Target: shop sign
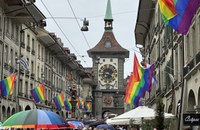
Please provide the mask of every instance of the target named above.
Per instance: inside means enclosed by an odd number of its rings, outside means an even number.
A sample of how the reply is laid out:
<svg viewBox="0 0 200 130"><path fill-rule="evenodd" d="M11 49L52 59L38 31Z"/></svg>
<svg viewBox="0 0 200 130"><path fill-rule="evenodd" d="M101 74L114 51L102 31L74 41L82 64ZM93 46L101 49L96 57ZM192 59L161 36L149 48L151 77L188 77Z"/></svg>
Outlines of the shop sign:
<svg viewBox="0 0 200 130"><path fill-rule="evenodd" d="M200 114L183 114L183 124L186 126L199 126L200 124Z"/></svg>

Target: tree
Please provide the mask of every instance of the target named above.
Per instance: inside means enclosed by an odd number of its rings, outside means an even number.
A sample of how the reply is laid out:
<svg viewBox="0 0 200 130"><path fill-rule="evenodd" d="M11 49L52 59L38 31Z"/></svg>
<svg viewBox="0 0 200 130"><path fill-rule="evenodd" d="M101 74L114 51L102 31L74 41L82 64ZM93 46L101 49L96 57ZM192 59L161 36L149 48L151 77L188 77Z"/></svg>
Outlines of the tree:
<svg viewBox="0 0 200 130"><path fill-rule="evenodd" d="M164 105L162 101L162 98L160 97L159 96L156 100L156 105L155 120L155 126L157 130L163 130L165 126L164 125Z"/></svg>

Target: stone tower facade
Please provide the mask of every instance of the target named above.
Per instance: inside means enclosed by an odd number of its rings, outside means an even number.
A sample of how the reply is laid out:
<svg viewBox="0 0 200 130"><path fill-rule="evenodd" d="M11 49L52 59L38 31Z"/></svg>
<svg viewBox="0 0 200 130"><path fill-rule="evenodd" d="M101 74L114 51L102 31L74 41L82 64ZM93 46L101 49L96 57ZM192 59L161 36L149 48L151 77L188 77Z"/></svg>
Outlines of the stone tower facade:
<svg viewBox="0 0 200 130"><path fill-rule="evenodd" d="M104 33L101 39L97 45L88 51L89 56L93 59L93 69L95 76L95 78L97 85L93 92L94 100L93 99L94 107L94 113L93 113L96 118L102 118L109 112L113 113L120 114L124 112L124 103L123 98L125 94L124 77L124 64L125 58L129 58L129 51L120 46L120 45L115 38L115 37L112 30L113 28L113 21L110 0L108 0L105 18L104 19L105 22Z"/></svg>

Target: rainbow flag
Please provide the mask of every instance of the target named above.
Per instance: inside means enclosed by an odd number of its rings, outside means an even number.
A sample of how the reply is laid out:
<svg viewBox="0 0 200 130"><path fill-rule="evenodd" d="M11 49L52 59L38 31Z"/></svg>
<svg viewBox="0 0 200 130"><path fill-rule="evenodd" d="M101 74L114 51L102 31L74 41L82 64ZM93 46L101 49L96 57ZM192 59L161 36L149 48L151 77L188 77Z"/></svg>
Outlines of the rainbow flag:
<svg viewBox="0 0 200 130"><path fill-rule="evenodd" d="M44 95L44 84L39 84L37 87L29 91L31 91L31 94L35 101L37 103L44 100L45 96Z"/></svg>
<svg viewBox="0 0 200 130"><path fill-rule="evenodd" d="M64 105L64 93L63 93L59 94L59 95L54 97L53 99L55 106L56 104L57 109L61 109Z"/></svg>
<svg viewBox="0 0 200 130"><path fill-rule="evenodd" d="M92 107L91 102L90 102L86 104L88 105L88 111L91 111Z"/></svg>
<svg viewBox="0 0 200 130"><path fill-rule="evenodd" d="M69 100L68 99L64 101L64 105L66 110L71 111L72 110L72 106Z"/></svg>
<svg viewBox="0 0 200 130"><path fill-rule="evenodd" d="M85 101L84 106L85 111L89 111L89 107L88 102L87 104Z"/></svg>
<svg viewBox="0 0 200 130"><path fill-rule="evenodd" d="M200 4L200 0L174 0L175 8L175 9L177 13L177 15L169 20L164 16L163 17L164 22L168 25L172 27L174 29L179 33L184 35L187 34L188 31L192 22L192 20L194 16L196 13L197 9L198 9Z"/></svg>
<svg viewBox="0 0 200 130"><path fill-rule="evenodd" d="M135 53L134 55L134 59L133 68L133 72L132 72L130 77L129 80L128 84L127 85L125 98L125 102L127 103L131 103L131 98L132 100L133 93L135 93L137 87L140 80L140 78L142 74L140 69L141 69L137 58Z"/></svg>
<svg viewBox="0 0 200 130"><path fill-rule="evenodd" d="M77 101L76 107L79 109L83 109L83 103L80 99L79 97L78 99L78 103Z"/></svg>
<svg viewBox="0 0 200 130"><path fill-rule="evenodd" d="M160 9L161 14L168 20L169 20L175 16L177 15L175 14L177 14L175 9L175 5L173 1L174 0L158 0L158 2Z"/></svg>
<svg viewBox="0 0 200 130"><path fill-rule="evenodd" d="M140 102L140 98L144 98L146 91L150 93L152 88L152 83L154 75L154 64L149 67L144 69L142 78L141 79L138 85L139 91L138 89L137 93L135 93L132 99L132 104L135 106L133 107L137 107L138 106Z"/></svg>
<svg viewBox="0 0 200 130"><path fill-rule="evenodd" d="M149 66L151 67L145 68L141 67L135 54L134 55L134 65L133 72L132 72L127 85L125 98L125 102L133 105L133 108L137 107L139 104L139 100L144 97L146 92L151 92L152 84L154 73L154 65Z"/></svg>
<svg viewBox="0 0 200 130"><path fill-rule="evenodd" d="M0 95L3 96L11 95L13 92L14 84L16 80L16 73L15 73L10 76L0 81Z"/></svg>

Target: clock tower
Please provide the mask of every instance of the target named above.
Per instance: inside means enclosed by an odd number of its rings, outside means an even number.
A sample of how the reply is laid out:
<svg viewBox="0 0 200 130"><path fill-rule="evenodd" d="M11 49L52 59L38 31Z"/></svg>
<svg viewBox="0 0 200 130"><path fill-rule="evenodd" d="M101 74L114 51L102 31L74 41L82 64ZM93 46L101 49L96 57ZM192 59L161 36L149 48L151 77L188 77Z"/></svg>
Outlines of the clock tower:
<svg viewBox="0 0 200 130"><path fill-rule="evenodd" d="M126 49L120 46L120 45L115 38L115 37L112 30L113 30L113 21L110 0L108 0L107 5L106 14L104 19L105 23L104 29L105 29L104 33L101 39L98 44L94 47L87 51L89 56L92 58L93 62L93 69L97 86L93 91L94 100L93 98L94 113L93 113L96 118L103 118L104 115L108 112L119 114L122 114L124 111L124 102L123 98L125 94L124 77L124 64L125 58L129 58L129 51Z"/></svg>

